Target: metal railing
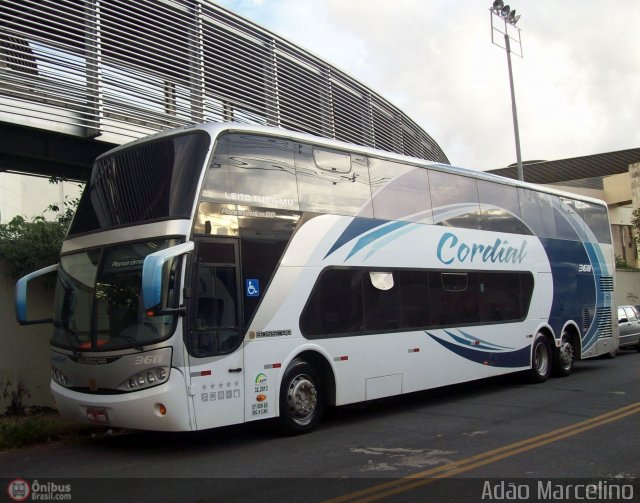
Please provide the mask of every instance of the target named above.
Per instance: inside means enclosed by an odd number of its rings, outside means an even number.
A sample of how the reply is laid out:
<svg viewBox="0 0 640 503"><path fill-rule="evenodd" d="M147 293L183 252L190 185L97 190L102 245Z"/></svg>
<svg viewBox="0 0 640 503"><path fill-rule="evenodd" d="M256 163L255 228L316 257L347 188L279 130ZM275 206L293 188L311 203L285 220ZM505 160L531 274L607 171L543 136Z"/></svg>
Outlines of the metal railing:
<svg viewBox="0 0 640 503"><path fill-rule="evenodd" d="M373 91L346 74L282 38L206 0L3 0L0 4L0 121L21 123L121 143L157 131L187 124L209 121L234 121L278 126L445 163L449 160L435 141L405 114Z"/></svg>

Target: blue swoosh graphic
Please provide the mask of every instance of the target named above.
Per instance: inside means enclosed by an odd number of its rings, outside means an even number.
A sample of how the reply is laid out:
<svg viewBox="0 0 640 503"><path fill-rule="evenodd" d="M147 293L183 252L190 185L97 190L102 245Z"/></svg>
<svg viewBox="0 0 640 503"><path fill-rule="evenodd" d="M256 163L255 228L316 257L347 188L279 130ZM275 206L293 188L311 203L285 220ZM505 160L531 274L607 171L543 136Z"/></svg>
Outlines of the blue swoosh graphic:
<svg viewBox="0 0 640 503"><path fill-rule="evenodd" d="M411 222L395 221L389 221L377 219L365 219L355 218L347 227L332 246L325 256L324 259L346 244L359 236L361 236L349 253L345 260L351 257L367 246L385 236L401 228L411 225ZM385 244L393 240L387 240L382 243ZM374 249L370 254L376 253L377 249Z"/></svg>
<svg viewBox="0 0 640 503"><path fill-rule="evenodd" d="M463 344L479 349L495 350L500 349L514 349L502 346L501 346L479 339L459 330L459 331L465 338L456 335L448 330L444 330L450 337L461 344Z"/></svg>
<svg viewBox="0 0 640 503"><path fill-rule="evenodd" d="M464 358L470 361L481 364L496 367L511 368L526 367L530 365L530 361L531 347L528 345L520 349L509 351L487 351L474 349L469 346L467 347L458 345L440 338L428 332L424 332L428 335L435 341L447 349Z"/></svg>
<svg viewBox="0 0 640 503"><path fill-rule="evenodd" d="M324 257L325 259L334 252L348 242L374 228L384 225L388 221L378 219L354 218L349 224Z"/></svg>
<svg viewBox="0 0 640 503"><path fill-rule="evenodd" d="M349 253L345 260L348 259L359 251L375 241L398 229L409 225L409 222L392 221L381 228L371 232L365 235L358 240L353 248Z"/></svg>

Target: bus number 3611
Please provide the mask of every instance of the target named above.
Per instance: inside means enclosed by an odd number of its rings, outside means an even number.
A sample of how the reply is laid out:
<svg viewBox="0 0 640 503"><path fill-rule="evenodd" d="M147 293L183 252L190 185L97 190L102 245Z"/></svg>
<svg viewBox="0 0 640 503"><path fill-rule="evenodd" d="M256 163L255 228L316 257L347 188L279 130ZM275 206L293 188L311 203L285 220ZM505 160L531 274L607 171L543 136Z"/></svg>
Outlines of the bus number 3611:
<svg viewBox="0 0 640 503"><path fill-rule="evenodd" d="M157 355L140 355L136 356L134 364L137 365L144 365L157 364L161 363L161 355L155 354Z"/></svg>

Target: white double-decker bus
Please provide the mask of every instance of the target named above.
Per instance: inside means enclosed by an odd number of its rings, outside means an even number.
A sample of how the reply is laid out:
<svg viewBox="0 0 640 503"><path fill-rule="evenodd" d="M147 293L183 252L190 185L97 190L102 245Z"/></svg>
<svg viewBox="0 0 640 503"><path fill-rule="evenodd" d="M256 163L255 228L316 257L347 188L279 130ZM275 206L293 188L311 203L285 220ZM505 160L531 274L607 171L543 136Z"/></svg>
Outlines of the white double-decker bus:
<svg viewBox="0 0 640 503"><path fill-rule="evenodd" d="M575 360L604 354L618 348L612 308L614 258L606 206L602 202L476 172L279 129L231 124L208 124L162 133L112 150L97 159L62 250L59 264L30 275L17 282L17 319L28 324L26 298L28 280L58 268L51 345L52 391L60 413L67 418L138 429L161 430L197 430L275 417L283 430L293 433L309 431L318 423L325 406L360 402L519 371L527 371L533 381L545 381L550 374L569 375Z"/></svg>

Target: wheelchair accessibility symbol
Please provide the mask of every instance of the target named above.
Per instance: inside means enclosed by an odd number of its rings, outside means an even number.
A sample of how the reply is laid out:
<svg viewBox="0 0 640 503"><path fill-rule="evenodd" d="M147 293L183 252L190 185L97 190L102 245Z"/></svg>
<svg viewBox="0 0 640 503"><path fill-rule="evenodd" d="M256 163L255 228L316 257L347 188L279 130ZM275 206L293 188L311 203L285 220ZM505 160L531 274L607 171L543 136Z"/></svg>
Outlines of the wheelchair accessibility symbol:
<svg viewBox="0 0 640 503"><path fill-rule="evenodd" d="M260 293L259 279L246 279L245 287L246 297L259 297Z"/></svg>

